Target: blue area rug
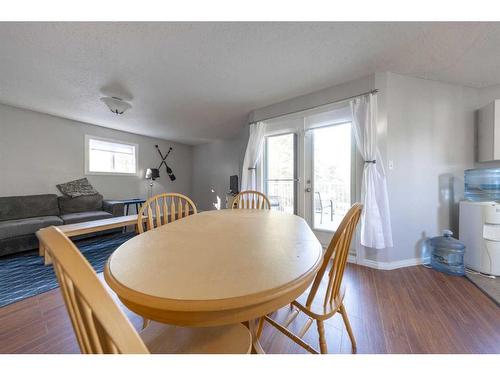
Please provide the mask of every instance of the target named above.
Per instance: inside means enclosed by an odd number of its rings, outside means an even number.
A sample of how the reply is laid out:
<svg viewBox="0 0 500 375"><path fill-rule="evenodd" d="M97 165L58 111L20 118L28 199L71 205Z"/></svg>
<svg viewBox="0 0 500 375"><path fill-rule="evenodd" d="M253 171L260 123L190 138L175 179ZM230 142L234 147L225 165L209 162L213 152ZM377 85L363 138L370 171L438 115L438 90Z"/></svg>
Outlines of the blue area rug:
<svg viewBox="0 0 500 375"><path fill-rule="evenodd" d="M43 258L39 256L37 251L33 251L0 258L0 307L4 306L47 291L58 287L58 283L54 273L52 266L44 266L43 262ZM129 233L121 233L97 237L76 241L75 243L82 253L94 268L96 272L102 272L107 260L113 251L136 234L131 232Z"/></svg>

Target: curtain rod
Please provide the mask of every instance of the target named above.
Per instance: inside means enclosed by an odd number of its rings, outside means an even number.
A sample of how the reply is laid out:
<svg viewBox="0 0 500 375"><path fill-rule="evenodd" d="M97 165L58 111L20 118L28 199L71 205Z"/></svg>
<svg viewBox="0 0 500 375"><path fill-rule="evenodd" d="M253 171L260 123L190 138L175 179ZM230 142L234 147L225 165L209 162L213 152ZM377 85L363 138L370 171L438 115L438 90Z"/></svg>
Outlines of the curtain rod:
<svg viewBox="0 0 500 375"><path fill-rule="evenodd" d="M328 105L340 103L346 101L367 95L376 93L380 90L376 89L374 89L369 91L349 97L337 100L332 102L328 102L323 104L307 108L279 115L266 118L251 122L250 124L258 122L266 121L284 116L286 116L314 109Z"/></svg>

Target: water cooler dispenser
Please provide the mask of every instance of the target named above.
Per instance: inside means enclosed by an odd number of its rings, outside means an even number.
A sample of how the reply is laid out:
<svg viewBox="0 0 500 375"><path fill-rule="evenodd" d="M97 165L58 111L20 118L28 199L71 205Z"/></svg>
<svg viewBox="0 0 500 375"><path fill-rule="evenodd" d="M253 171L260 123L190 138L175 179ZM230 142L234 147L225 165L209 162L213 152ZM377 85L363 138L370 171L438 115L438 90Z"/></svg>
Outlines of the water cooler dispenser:
<svg viewBox="0 0 500 375"><path fill-rule="evenodd" d="M460 201L460 207L459 230L459 239L465 244L466 248L464 259L465 266L475 271L490 275L500 276L500 203L493 201Z"/></svg>

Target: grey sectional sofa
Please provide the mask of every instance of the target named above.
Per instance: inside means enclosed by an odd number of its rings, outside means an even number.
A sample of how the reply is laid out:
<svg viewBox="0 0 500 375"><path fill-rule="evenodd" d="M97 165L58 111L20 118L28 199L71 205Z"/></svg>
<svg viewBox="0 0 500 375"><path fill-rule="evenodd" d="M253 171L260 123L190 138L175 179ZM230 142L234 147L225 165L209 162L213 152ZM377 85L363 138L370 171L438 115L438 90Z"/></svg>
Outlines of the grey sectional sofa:
<svg viewBox="0 0 500 375"><path fill-rule="evenodd" d="M35 235L36 231L47 226L68 224L103 219L123 215L123 204L115 201L105 201L101 195L83 196L72 198L50 194L39 195L0 197L0 256L38 248L38 241Z"/></svg>

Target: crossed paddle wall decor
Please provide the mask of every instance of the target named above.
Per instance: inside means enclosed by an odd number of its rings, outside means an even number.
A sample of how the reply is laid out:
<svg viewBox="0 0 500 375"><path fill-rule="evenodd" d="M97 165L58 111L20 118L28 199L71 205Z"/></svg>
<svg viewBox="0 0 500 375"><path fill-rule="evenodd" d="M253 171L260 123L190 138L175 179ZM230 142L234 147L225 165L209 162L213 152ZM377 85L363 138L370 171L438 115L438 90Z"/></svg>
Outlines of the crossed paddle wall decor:
<svg viewBox="0 0 500 375"><path fill-rule="evenodd" d="M166 160L173 148L171 146L165 156L164 157L158 145L155 145L155 147L160 155L160 156L162 159L162 160L158 168L158 170L160 170L162 166L163 165L164 165L167 173L171 181L175 181L176 179L175 175L173 173L172 169L166 164Z"/></svg>

